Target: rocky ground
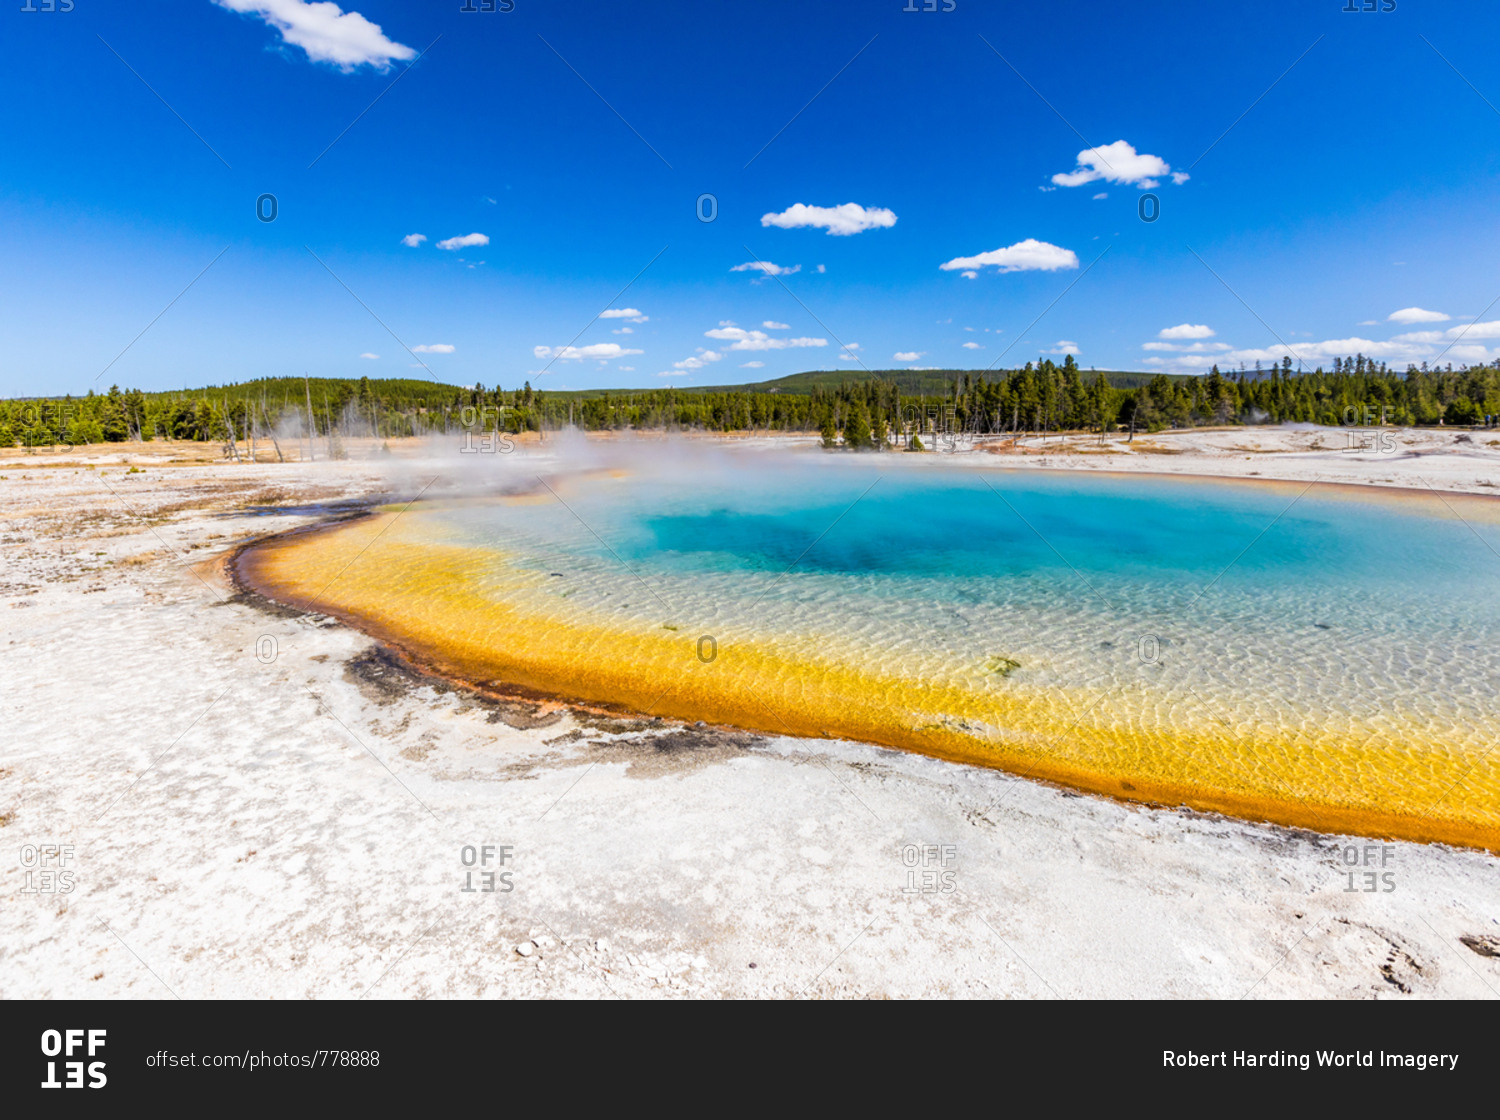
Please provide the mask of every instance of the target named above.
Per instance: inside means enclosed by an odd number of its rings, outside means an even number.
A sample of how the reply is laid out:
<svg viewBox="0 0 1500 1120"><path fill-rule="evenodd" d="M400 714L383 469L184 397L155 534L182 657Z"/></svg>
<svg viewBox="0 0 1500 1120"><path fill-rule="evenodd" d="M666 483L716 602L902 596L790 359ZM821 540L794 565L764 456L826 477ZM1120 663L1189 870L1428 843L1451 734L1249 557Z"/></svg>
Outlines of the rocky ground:
<svg viewBox="0 0 1500 1120"><path fill-rule="evenodd" d="M785 739L595 713L561 704L482 696L414 675L366 637L326 618L292 613L236 591L223 563L241 543L325 517L342 502L412 492L412 478L462 469L424 447L395 448L395 458L255 464L216 461L218 448L151 445L0 456L0 996L142 998L637 996L1490 997L1500 994L1500 870L1488 853L1313 834L1163 808L1143 808L859 743ZM1482 433L1396 433L1396 450L1345 451L1343 431L1242 430L1138 435L1132 445L986 446L1007 464L1312 477L1483 492L1500 481L1500 445Z"/></svg>

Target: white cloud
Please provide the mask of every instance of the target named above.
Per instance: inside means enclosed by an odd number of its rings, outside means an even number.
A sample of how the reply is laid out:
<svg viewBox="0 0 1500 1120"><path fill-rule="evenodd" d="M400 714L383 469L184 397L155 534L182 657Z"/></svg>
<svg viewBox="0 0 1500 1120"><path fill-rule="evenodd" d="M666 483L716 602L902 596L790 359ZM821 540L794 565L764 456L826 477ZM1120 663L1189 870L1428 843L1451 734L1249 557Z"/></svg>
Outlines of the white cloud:
<svg viewBox="0 0 1500 1120"><path fill-rule="evenodd" d="M753 360L742 364L740 368L750 368L754 369L763 368L764 362L757 360Z"/></svg>
<svg viewBox="0 0 1500 1120"><path fill-rule="evenodd" d="M1207 371L1211 363L1210 359L1188 356L1176 356L1168 358L1153 356L1142 360L1142 365L1159 372L1200 373Z"/></svg>
<svg viewBox="0 0 1500 1120"><path fill-rule="evenodd" d="M533 348L534 356L539 359L552 358L563 360L580 360L589 359L606 360L643 353L643 350L622 348L617 342L591 344L583 347L567 346L555 348L540 345Z"/></svg>
<svg viewBox="0 0 1500 1120"><path fill-rule="evenodd" d="M960 275L965 278L970 279L976 279L980 273L974 270L963 270Z"/></svg>
<svg viewBox="0 0 1500 1120"><path fill-rule="evenodd" d="M436 243L436 247L443 250L455 250L472 246L489 244L490 239L487 235L477 232L466 235L449 238Z"/></svg>
<svg viewBox="0 0 1500 1120"><path fill-rule="evenodd" d="M676 377L691 376L690 371L682 370L674 370L670 371L661 371L655 376L662 377Z"/></svg>
<svg viewBox="0 0 1500 1120"><path fill-rule="evenodd" d="M822 274L826 272L826 268L824 264L819 264L816 268L816 273Z"/></svg>
<svg viewBox="0 0 1500 1120"><path fill-rule="evenodd" d="M343 12L336 3L301 0L214 0L220 7L243 14L255 16L280 32L284 42L303 49L310 61L332 63L347 73L364 64L383 70L388 69L392 61L414 58L417 54L414 49L388 39L380 27L357 12Z"/></svg>
<svg viewBox="0 0 1500 1120"><path fill-rule="evenodd" d="M409 247L417 247L428 238L424 235L419 233L414 233L405 236L401 239L403 244Z"/></svg>
<svg viewBox="0 0 1500 1120"><path fill-rule="evenodd" d="M1108 195L1107 192L1099 192L1092 196L1092 200L1102 200L1107 199Z"/></svg>
<svg viewBox="0 0 1500 1120"><path fill-rule="evenodd" d="M1479 339L1500 337L1500 321L1490 321L1481 323L1475 323L1466 327L1449 328L1446 333L1449 338Z"/></svg>
<svg viewBox="0 0 1500 1120"><path fill-rule="evenodd" d="M638 323L646 322L650 319L636 308L624 308L622 309L610 309L603 312L598 317L602 319L625 319L631 322Z"/></svg>
<svg viewBox="0 0 1500 1120"><path fill-rule="evenodd" d="M379 356L380 355L368 352L364 352L359 355L360 359L379 360Z"/></svg>
<svg viewBox="0 0 1500 1120"><path fill-rule="evenodd" d="M1207 343L1200 341L1184 344L1168 342L1154 341L1144 343L1142 349L1149 351L1177 352L1186 353L1218 353L1232 349L1230 345L1220 342Z"/></svg>
<svg viewBox="0 0 1500 1120"><path fill-rule="evenodd" d="M763 261L751 261L732 267L732 272L758 271L770 276L790 275L800 271L801 265L796 265L787 267L779 266L771 262Z"/></svg>
<svg viewBox="0 0 1500 1120"><path fill-rule="evenodd" d="M975 270L993 264L1002 273L1027 270L1051 271L1077 268L1079 263L1075 252L1035 239L1029 238L1009 246L969 257L958 257L940 265L941 270Z"/></svg>
<svg viewBox="0 0 1500 1120"><path fill-rule="evenodd" d="M1405 333L1394 336L1393 341L1405 341L1434 343L1439 341L1463 339L1468 340L1491 339L1500 337L1500 321L1491 321L1460 327L1452 327L1445 330L1433 330Z"/></svg>
<svg viewBox="0 0 1500 1120"><path fill-rule="evenodd" d="M762 227L774 226L785 229L802 228L825 228L829 235L848 236L876 228L889 228L896 224L897 217L892 210L876 207L867 209L855 203L847 203L832 207L809 206L798 203L780 213L767 213L761 217Z"/></svg>
<svg viewBox="0 0 1500 1120"><path fill-rule="evenodd" d="M850 361L859 361L858 357L856 353L860 348L859 342L850 342L843 345L839 356L839 360Z"/></svg>
<svg viewBox="0 0 1500 1120"><path fill-rule="evenodd" d="M449 354L454 352L456 348L451 344L439 344L418 345L411 348L413 353Z"/></svg>
<svg viewBox="0 0 1500 1120"><path fill-rule="evenodd" d="M620 334L629 334L634 333L634 329L628 326L612 330L611 333Z"/></svg>
<svg viewBox="0 0 1500 1120"><path fill-rule="evenodd" d="M1055 174L1050 179L1056 186L1073 187L1102 179L1111 183L1131 184L1143 189L1150 189L1159 185L1156 177L1168 175L1171 171L1170 165L1158 156L1138 152L1123 139L1101 147L1086 149L1078 154L1075 171ZM1174 183L1181 184L1189 177L1185 172L1171 173Z"/></svg>
<svg viewBox="0 0 1500 1120"><path fill-rule="evenodd" d="M1059 340L1049 352L1058 355L1077 355L1079 352L1078 346L1074 342L1067 340Z"/></svg>
<svg viewBox="0 0 1500 1120"><path fill-rule="evenodd" d="M828 340L820 338L773 338L758 330L747 330L733 326L716 328L705 332L705 337L733 343L727 349L740 351L751 350L763 350L825 346Z"/></svg>
<svg viewBox="0 0 1500 1120"><path fill-rule="evenodd" d="M1500 321L1475 324L1472 328L1456 327L1403 333L1384 341L1353 337L1257 348L1231 349L1220 343L1195 342L1189 345L1166 343L1146 343L1145 349L1171 351L1171 357L1153 356L1142 360L1144 364L1157 368L1189 373L1202 372L1214 360L1224 368L1253 367L1257 361L1266 365L1279 364L1285 356L1310 368L1327 364L1335 357L1352 357L1356 353L1400 367L1442 357L1447 361L1473 363L1493 361L1500 357L1500 347L1486 348L1484 340L1500 339Z"/></svg>
<svg viewBox="0 0 1500 1120"><path fill-rule="evenodd" d="M1336 357L1352 356L1357 353L1380 360L1419 361L1432 355L1432 346L1403 340L1379 341L1353 337L1298 344L1294 348L1283 347L1232 350L1223 357L1230 362L1280 361L1283 356L1291 356L1294 362L1314 363Z"/></svg>
<svg viewBox="0 0 1500 1120"><path fill-rule="evenodd" d="M635 366L629 366L621 365L616 367L618 371L627 372L635 372Z"/></svg>
<svg viewBox="0 0 1500 1120"><path fill-rule="evenodd" d="M1494 364L1500 359L1500 348L1486 348L1482 345L1458 344L1447 350L1445 356L1449 362L1456 361L1473 364L1479 363Z"/></svg>
<svg viewBox="0 0 1500 1120"><path fill-rule="evenodd" d="M975 350L983 348L978 342L969 341L962 344L965 349Z"/></svg>
<svg viewBox="0 0 1500 1120"><path fill-rule="evenodd" d="M772 320L764 320L762 326L769 330L785 330L790 329L789 324L782 323Z"/></svg>
<svg viewBox="0 0 1500 1120"><path fill-rule="evenodd" d="M893 360L904 362L914 362L924 356L925 352L905 351L901 352L896 352L893 356Z"/></svg>
<svg viewBox="0 0 1500 1120"><path fill-rule="evenodd" d="M1423 322L1435 322L1448 321L1450 316L1440 312L1426 310L1418 307L1409 307L1394 312L1389 315L1387 321L1403 324L1407 324Z"/></svg>
<svg viewBox="0 0 1500 1120"><path fill-rule="evenodd" d="M696 355L673 363L673 369L691 371L700 369L709 363L721 360L722 354L709 350L699 348Z"/></svg>
<svg viewBox="0 0 1500 1120"><path fill-rule="evenodd" d="M1158 333L1157 338L1166 340L1199 339L1214 337L1216 332L1206 325L1184 323L1176 326L1161 329Z"/></svg>

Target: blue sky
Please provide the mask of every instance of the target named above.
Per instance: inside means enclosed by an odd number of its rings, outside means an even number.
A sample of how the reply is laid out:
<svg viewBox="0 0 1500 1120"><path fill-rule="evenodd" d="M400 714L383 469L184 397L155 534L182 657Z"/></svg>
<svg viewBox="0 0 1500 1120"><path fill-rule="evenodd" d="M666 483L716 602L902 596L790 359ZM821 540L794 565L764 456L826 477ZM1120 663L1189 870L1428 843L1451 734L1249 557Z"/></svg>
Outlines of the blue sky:
<svg viewBox="0 0 1500 1120"><path fill-rule="evenodd" d="M1500 357L1500 270L1495 266L1500 162L1500 13L1485 6L1399 1L1395 12L1342 12L1349 0L1216 6L992 3L904 0L852 3L587 3L517 0L511 13L462 12L466 0L416 5L355 0L345 9L293 0L192 0L126 6L15 0L7 11L0 276L0 392L19 396L125 385L159 389L277 375L409 377L548 388L743 383L812 368L1004 367L1071 352L1086 367L1191 371L1277 360L1288 351L1312 365L1358 349L1391 362L1471 362ZM276 196L276 220L257 220L256 198ZM694 212L701 194L718 200L712 223ZM1140 199L1158 197L1160 218L1141 221Z"/></svg>

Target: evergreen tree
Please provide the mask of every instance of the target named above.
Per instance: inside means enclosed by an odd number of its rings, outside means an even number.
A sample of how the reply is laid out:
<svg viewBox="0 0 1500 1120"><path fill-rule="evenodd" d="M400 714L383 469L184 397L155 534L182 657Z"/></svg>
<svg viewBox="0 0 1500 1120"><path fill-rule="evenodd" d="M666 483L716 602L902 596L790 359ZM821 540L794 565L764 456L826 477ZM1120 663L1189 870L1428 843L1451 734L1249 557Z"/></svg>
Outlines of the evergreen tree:
<svg viewBox="0 0 1500 1120"><path fill-rule="evenodd" d="M833 448L837 446L838 433L831 408L825 411L820 431L823 448Z"/></svg>
<svg viewBox="0 0 1500 1120"><path fill-rule="evenodd" d="M843 434L845 446L858 451L871 448L871 431L869 415L862 401L853 406L846 417Z"/></svg>

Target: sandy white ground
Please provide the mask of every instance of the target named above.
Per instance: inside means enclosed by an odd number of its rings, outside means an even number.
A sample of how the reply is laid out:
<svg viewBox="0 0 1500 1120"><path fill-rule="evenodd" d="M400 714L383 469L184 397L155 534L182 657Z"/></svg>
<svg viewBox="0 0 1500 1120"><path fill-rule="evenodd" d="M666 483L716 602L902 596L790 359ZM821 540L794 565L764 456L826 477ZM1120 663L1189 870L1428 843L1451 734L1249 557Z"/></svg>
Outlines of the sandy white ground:
<svg viewBox="0 0 1500 1120"><path fill-rule="evenodd" d="M461 466L460 462L171 463L181 450L152 446L0 459L0 996L117 998L743 995L800 996L1494 997L1500 986L1500 860L1480 852L1323 836L1177 811L1141 808L857 743L781 739L515 708L410 679L372 656L372 641L324 618L278 615L234 596L211 562L248 538L311 521L315 513L260 516L246 507L364 496ZM1483 493L1500 482L1500 446L1483 433L1396 433L1396 451L1348 454L1340 431L1233 431L1159 434L1107 455L1080 437L1074 450L952 457L955 461L1378 482ZM27 893L47 868L22 865L47 844L70 846L71 892ZM1349 891L1349 870L1378 872L1376 892ZM511 891L483 892L485 870L510 873ZM498 849L488 866L463 864L486 844Z"/></svg>

